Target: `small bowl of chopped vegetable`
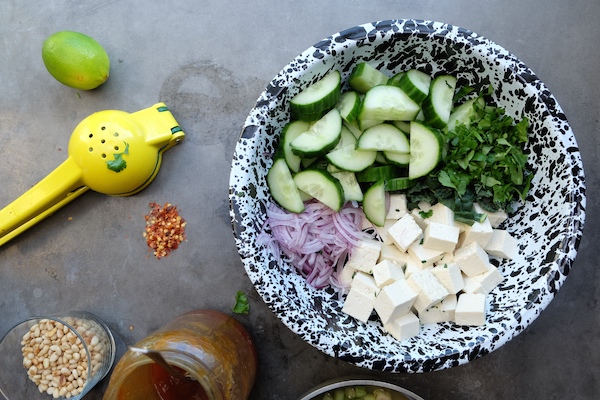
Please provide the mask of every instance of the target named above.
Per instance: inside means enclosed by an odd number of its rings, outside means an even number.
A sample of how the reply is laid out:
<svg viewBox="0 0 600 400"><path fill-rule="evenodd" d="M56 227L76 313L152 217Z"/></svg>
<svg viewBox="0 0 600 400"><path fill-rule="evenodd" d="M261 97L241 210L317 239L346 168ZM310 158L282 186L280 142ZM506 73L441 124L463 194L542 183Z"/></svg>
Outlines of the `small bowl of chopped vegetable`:
<svg viewBox="0 0 600 400"><path fill-rule="evenodd" d="M349 399L362 400L423 400L422 398L408 390L388 382L372 379L352 378L328 381L312 389L308 392L302 395L299 400L345 400Z"/></svg>
<svg viewBox="0 0 600 400"><path fill-rule="evenodd" d="M231 215L236 243L246 271L261 297L283 323L307 342L331 356L371 369L396 372L428 372L460 365L494 351L524 330L549 304L572 269L585 221L585 176L576 140L565 116L554 96L527 66L502 47L466 29L437 22L417 20L390 20L361 25L335 34L310 47L281 70L265 89L247 118L235 150L230 178Z"/></svg>

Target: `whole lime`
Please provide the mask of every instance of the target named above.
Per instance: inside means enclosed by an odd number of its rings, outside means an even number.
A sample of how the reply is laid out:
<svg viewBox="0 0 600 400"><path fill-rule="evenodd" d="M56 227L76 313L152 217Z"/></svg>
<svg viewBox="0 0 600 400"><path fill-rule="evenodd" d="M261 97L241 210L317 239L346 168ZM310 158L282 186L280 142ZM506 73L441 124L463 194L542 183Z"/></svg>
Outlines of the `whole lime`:
<svg viewBox="0 0 600 400"><path fill-rule="evenodd" d="M99 86L109 78L110 62L108 55L104 49L96 40L82 33L71 31L61 31L53 34L44 41L42 49L42 57L46 68L54 78L65 85L82 90L90 90Z"/></svg>

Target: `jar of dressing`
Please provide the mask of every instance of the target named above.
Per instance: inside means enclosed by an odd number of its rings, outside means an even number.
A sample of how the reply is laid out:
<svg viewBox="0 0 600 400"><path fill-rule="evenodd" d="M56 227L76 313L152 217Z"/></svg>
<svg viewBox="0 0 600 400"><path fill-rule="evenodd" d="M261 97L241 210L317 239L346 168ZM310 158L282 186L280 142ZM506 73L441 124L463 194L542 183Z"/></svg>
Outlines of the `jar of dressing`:
<svg viewBox="0 0 600 400"><path fill-rule="evenodd" d="M189 378L185 379L174 375L143 353L128 350L119 361L113 371L103 400L244 400L248 398L256 377L257 359L254 345L247 331L237 320L219 311L207 310L198 310L183 314L139 342L134 346L160 352L166 362Z"/></svg>

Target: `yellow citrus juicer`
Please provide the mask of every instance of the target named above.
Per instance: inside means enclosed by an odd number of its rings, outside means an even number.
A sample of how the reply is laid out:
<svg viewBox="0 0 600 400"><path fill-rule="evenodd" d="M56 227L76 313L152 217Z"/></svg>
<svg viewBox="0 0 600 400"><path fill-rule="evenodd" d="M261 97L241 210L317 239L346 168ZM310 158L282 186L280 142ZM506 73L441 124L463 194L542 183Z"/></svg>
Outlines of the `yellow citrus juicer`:
<svg viewBox="0 0 600 400"><path fill-rule="evenodd" d="M17 199L0 211L0 246L53 213L90 189L97 192L114 196L126 196L134 194L145 188L156 176L160 167L163 153L183 140L185 135L172 114L163 102L133 113L116 110L106 110L97 112L87 117L76 126L69 140L67 159L56 169Z"/></svg>

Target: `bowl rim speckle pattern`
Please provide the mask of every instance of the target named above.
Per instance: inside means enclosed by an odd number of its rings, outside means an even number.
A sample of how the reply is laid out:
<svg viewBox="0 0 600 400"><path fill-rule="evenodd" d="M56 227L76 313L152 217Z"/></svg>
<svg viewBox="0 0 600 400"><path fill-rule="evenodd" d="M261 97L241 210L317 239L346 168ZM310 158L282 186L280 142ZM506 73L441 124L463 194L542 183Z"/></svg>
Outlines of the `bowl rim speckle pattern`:
<svg viewBox="0 0 600 400"><path fill-rule="evenodd" d="M394 372L426 372L448 368L466 363L497 349L527 328L550 303L571 270L583 232L586 196L584 170L576 140L561 107L548 89L524 63L499 45L464 28L433 21L406 19L371 22L341 31L313 45L282 69L261 94L246 120L234 153L230 178L230 214L237 248L248 276L267 305L285 325L305 341L329 355L365 368ZM478 91L491 84L494 91L491 98L517 120L526 117L530 119L530 163L535 173L527 203L521 205L503 227L518 239L520 255L512 261L494 260L506 280L489 294L486 326L464 327L449 323L423 325L419 336L400 342L386 333L374 314L366 325L340 312L343 300L331 289L319 290L311 288L277 250L264 244L259 237L265 226L267 204L270 200L265 179L281 128L290 118L288 102L295 94L333 69L339 69L345 82L357 61L366 61L390 75L414 67L434 75L446 72L456 75L460 85L470 84Z"/></svg>

